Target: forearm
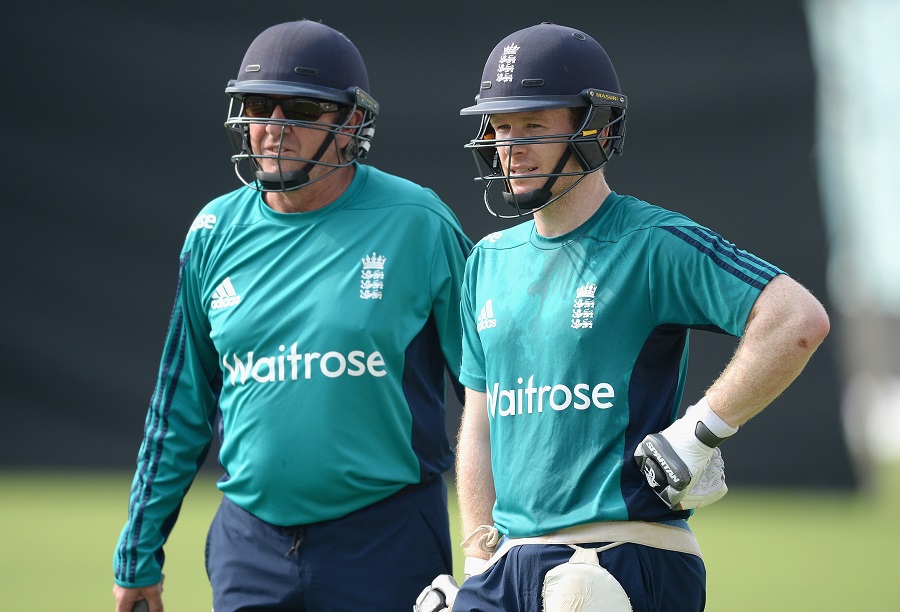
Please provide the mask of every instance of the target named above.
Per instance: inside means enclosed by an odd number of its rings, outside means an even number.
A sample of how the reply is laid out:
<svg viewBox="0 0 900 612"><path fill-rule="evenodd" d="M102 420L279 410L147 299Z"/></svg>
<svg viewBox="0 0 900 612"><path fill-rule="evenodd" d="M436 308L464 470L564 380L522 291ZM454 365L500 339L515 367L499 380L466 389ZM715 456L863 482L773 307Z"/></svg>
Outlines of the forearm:
<svg viewBox="0 0 900 612"><path fill-rule="evenodd" d="M782 393L800 374L829 331L828 317L818 300L801 286L786 276L778 276L764 290L751 312L744 335L732 359L719 377L706 392L706 399L717 415L734 428L740 426L762 410Z"/></svg>
<svg viewBox="0 0 900 612"><path fill-rule="evenodd" d="M462 534L465 538L482 525L493 525L492 510L496 498L492 475L489 427L487 419L485 394L466 389L466 403L459 435L457 458L456 483L460 509ZM476 543L472 542L465 549L466 557L488 558L487 554L479 549Z"/></svg>
<svg viewBox="0 0 900 612"><path fill-rule="evenodd" d="M474 457L475 453L464 451L461 445L457 471L457 489L460 507L461 525L463 537L467 537L482 525L493 525L492 509L496 499L489 459L485 462ZM479 556L487 559L487 554L479 552L477 546L467 546L465 552L467 556Z"/></svg>

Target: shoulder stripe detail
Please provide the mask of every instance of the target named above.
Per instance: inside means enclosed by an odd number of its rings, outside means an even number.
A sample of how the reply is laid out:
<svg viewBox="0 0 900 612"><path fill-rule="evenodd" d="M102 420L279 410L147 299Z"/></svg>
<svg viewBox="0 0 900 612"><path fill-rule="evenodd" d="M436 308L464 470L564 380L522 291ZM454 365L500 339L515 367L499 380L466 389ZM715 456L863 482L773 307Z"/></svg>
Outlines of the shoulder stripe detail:
<svg viewBox="0 0 900 612"><path fill-rule="evenodd" d="M761 289L779 273L776 268L754 256L737 248L714 232L694 226L688 227L664 226L659 228L668 232L694 247L701 252L709 256L718 266L757 289Z"/></svg>
<svg viewBox="0 0 900 612"><path fill-rule="evenodd" d="M737 261L739 255L748 264L752 263L762 269L768 270L771 275L768 280L782 272L778 268L748 252L737 248L734 244L726 240L719 234L701 226L696 226L687 228L697 235L705 238L710 241L715 249L724 255ZM760 276L766 276L765 272L760 272Z"/></svg>

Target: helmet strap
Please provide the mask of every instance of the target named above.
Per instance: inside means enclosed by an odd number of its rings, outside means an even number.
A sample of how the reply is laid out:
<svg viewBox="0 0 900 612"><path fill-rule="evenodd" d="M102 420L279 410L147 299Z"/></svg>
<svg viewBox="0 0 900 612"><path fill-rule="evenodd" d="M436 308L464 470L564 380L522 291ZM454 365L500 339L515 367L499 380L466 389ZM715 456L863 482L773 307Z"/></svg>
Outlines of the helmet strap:
<svg viewBox="0 0 900 612"><path fill-rule="evenodd" d="M552 188L571 156L571 148L567 147L565 151L561 156L559 161L552 173L554 176L549 177L545 183L541 188L529 191L519 195L514 194L511 189L503 191L502 196L505 202L516 209L521 213L523 208L527 212L536 210L545 206L553 195ZM507 179L507 186L511 184Z"/></svg>
<svg viewBox="0 0 900 612"><path fill-rule="evenodd" d="M308 170L311 164L307 164L306 168L300 170L285 172L271 172L255 171L255 177L264 191L289 191L298 189L304 185L309 181L309 177Z"/></svg>

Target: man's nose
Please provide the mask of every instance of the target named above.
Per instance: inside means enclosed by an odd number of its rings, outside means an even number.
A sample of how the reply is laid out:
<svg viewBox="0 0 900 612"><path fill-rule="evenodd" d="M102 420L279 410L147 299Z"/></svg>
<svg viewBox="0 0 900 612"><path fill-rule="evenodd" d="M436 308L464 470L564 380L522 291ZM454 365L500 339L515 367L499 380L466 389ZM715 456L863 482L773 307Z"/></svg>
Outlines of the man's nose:
<svg viewBox="0 0 900 612"><path fill-rule="evenodd" d="M266 130L272 134L283 134L291 129L289 125L280 125L271 123L266 125ZM282 108L280 104L276 104L271 114L270 118L283 120L286 119Z"/></svg>
<svg viewBox="0 0 900 612"><path fill-rule="evenodd" d="M271 115L271 118L275 118L284 119L285 117L283 110L280 103L277 101Z"/></svg>

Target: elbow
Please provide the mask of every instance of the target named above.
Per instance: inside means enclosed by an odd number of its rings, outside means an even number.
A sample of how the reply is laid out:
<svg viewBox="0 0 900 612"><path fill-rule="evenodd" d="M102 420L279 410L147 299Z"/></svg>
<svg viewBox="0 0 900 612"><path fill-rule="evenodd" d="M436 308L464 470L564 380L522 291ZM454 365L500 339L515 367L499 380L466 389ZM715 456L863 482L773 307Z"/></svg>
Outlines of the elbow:
<svg viewBox="0 0 900 612"><path fill-rule="evenodd" d="M825 339L830 332L830 320L828 315L824 308L821 308L821 313L819 319L818 325L819 325L818 329L820 334L820 342Z"/></svg>
<svg viewBox="0 0 900 612"><path fill-rule="evenodd" d="M812 352L823 342L830 332L830 320L826 311L822 305L816 301L814 307L806 310L802 325L798 328L802 330L799 336L798 342L800 347Z"/></svg>

